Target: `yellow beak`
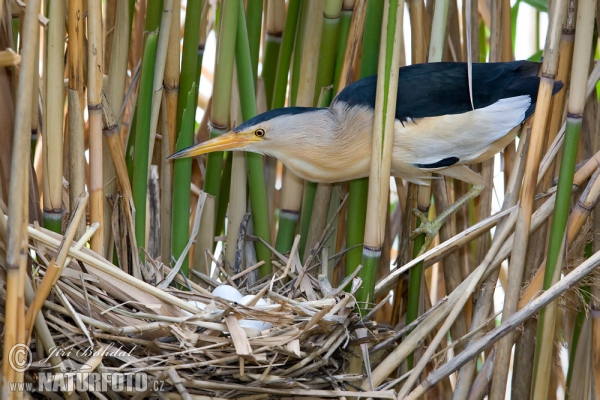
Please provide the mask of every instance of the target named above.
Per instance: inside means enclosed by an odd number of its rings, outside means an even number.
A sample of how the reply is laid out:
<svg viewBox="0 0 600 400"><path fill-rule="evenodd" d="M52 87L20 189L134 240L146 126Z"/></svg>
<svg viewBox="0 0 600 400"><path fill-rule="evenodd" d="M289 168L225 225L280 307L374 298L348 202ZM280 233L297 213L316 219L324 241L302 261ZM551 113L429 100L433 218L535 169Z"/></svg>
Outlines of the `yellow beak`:
<svg viewBox="0 0 600 400"><path fill-rule="evenodd" d="M239 150L254 142L260 141L261 139L253 134L245 133L235 133L231 132L215 138L181 150L171 155L166 159L176 159L195 156L198 155L213 152L231 150Z"/></svg>

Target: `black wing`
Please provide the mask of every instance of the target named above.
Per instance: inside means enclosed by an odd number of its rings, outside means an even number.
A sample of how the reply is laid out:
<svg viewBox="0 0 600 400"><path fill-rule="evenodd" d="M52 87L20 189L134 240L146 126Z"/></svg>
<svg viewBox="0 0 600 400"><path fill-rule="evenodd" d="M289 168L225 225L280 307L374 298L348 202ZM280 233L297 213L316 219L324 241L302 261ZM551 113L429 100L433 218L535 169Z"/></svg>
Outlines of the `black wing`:
<svg viewBox="0 0 600 400"><path fill-rule="evenodd" d="M467 68L467 63L441 62L437 63L419 64L400 68L396 112L396 118L402 121L412 118L419 118L462 113L472 110L469 94ZM526 113L527 118L533 113L540 79L536 76L539 64L527 61L515 61L500 63L474 63L472 67L472 80L473 102L476 109L486 107L501 99L523 95L529 95L533 101ZM360 80L348 86L335 98L335 102L342 102L352 105L361 105L373 108L375 104L377 76L372 76ZM563 85L558 82L554 87L556 93Z"/></svg>

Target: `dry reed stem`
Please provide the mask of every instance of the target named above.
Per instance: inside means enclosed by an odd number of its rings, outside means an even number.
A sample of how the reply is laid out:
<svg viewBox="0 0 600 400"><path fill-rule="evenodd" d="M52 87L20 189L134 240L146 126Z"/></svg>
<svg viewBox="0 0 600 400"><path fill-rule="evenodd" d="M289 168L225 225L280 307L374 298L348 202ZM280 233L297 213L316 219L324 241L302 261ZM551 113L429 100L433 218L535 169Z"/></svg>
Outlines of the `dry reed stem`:
<svg viewBox="0 0 600 400"><path fill-rule="evenodd" d="M72 209L72 219L66 231L59 249L56 259L51 260L44 277L41 283L37 289L33 301L30 305L26 315L26 328L28 332L28 340L31 336L34 323L37 316L50 292L60 277L67 260L67 251L71 246L81 219L85 212L88 198L87 192L84 192Z"/></svg>
<svg viewBox="0 0 600 400"><path fill-rule="evenodd" d="M174 0L172 7L174 11L171 23L165 63L163 87L164 85L164 96L162 110L162 147L160 193L161 214L160 218L161 230L161 259L164 264L169 265L171 260L172 194L173 188L173 161L165 158L174 153L175 148L177 117L177 107L179 87L179 75L181 28L181 0Z"/></svg>
<svg viewBox="0 0 600 400"><path fill-rule="evenodd" d="M92 250L99 254L104 256L104 195L102 174L103 170L102 139L102 114L101 95L103 75L103 53L102 30L102 5L97 1L90 1L88 5L88 16L87 20L88 34L88 80L87 84L88 92L89 136L89 152L90 174L89 184L90 198L90 221L100 223L100 233L92 237L90 245Z"/></svg>
<svg viewBox="0 0 600 400"><path fill-rule="evenodd" d="M116 9L115 25L113 29L113 37L111 45L110 62L108 66L108 80L105 86L105 90L109 105L111 105L113 114L119 115L125 96L125 91L127 75L127 62L128 56L130 27L129 22L129 3L125 0L117 0ZM110 150L107 146L103 146L103 182L105 193L109 196L116 198L116 192L117 184L116 173ZM104 229L104 242L107 250L106 255L108 258L112 253L114 239L112 235L112 229L107 229ZM107 227L111 226L112 208L106 198L104 204L104 226ZM108 52L108 46L105 51Z"/></svg>
<svg viewBox="0 0 600 400"><path fill-rule="evenodd" d="M106 96L102 94L103 120L103 131L105 139L112 157L118 179L119 185L123 194L125 217L132 249L133 272L133 276L137 278L141 278L139 259L135 234L134 219L135 209L131 187L124 157L124 153L121 139L119 133L119 127L111 106Z"/></svg>
<svg viewBox="0 0 600 400"><path fill-rule="evenodd" d="M504 210L515 206L517 203L525 168L525 160L531 127L531 122L525 124L521 134L521 140L512 166L512 170L509 175L509 179L502 208ZM483 335L482 331L478 330L478 327L484 325L488 318L492 305L493 298L499 274L499 270L495 270L484 280L479 291L472 319L470 333L471 337L466 346L473 342ZM468 395L474 375L476 367L476 362L472 361L461 368L458 374L454 395L456 399L464 398ZM505 221L503 220L498 225L503 226Z"/></svg>
<svg viewBox="0 0 600 400"><path fill-rule="evenodd" d="M42 175L44 196L43 197L43 210L46 215L54 215L59 223L62 219L63 205L63 149L64 145L63 134L64 86L63 88L64 67L65 26L64 21L66 13L66 4L64 0L57 0L50 5L49 14L51 21L48 29L46 58L44 64L46 68L45 75L45 101L44 118L43 163L45 168Z"/></svg>
<svg viewBox="0 0 600 400"><path fill-rule="evenodd" d="M398 281L401 275L420 262L433 259L432 263L443 258L487 231L497 224L500 219L508 215L512 210L511 208L493 215L486 219L459 233L449 240L444 242L404 265L395 269L387 276L378 282L375 288L375 297L380 296L390 290L394 284Z"/></svg>
<svg viewBox="0 0 600 400"><path fill-rule="evenodd" d="M18 84L15 112L16 116L13 135L13 142L8 201L9 214L7 223L6 246L6 286L3 355L2 398L16 398L17 392L9 392L9 383L23 382L23 375L11 368L11 348L18 343L23 343L25 338L24 313L26 269L28 236L26 230L28 218L30 140L32 111L33 85L38 48L39 28L37 16L40 5L39 0L31 0L28 4L23 21L22 42L22 62Z"/></svg>
<svg viewBox="0 0 600 400"><path fill-rule="evenodd" d="M519 213L515 230L516 236L511 258L511 272L506 290L503 312L503 320L509 318L517 309L521 288L533 209L534 193L537 181L538 169L547 124L547 120L554 83L554 79L558 65L558 48L562 24L566 10L566 0L553 2L545 50L546 56L543 63L537 102L534 116L523 185L520 198ZM499 342L496 358L496 366L490 392L490 400L504 399L513 341L513 335L507 335Z"/></svg>
<svg viewBox="0 0 600 400"><path fill-rule="evenodd" d="M443 325L439 330L423 355L400 391L399 395L400 399L406 396L416 382L419 376L433 356L434 352L444 338L452 325L462 312L464 306L490 266L503 243L507 238L516 219L517 211L513 210L502 230L495 237L492 245L479 267L470 275L469 284L462 291L461 296L455 304Z"/></svg>
<svg viewBox="0 0 600 400"><path fill-rule="evenodd" d="M415 399L423 394L436 383L443 379L451 373L477 355L482 351L491 347L497 341L514 330L522 323L565 292L575 285L595 269L600 263L600 252L597 252L571 272L555 285L531 302L523 309L516 312L499 326L488 333L483 337L468 347L464 351L429 375L426 380L409 395L406 399Z"/></svg>
<svg viewBox="0 0 600 400"><path fill-rule="evenodd" d="M84 102L83 93L84 84L83 53L83 34L84 30L83 19L83 5L82 0L74 0L69 3L68 12L68 32L69 40L67 48L68 61L67 65L69 82L68 83L68 132L69 154L69 204L74 205L79 197L85 190L84 124L82 107ZM82 220L76 235L77 239L83 234L85 227L85 220Z"/></svg>
<svg viewBox="0 0 600 400"><path fill-rule="evenodd" d="M364 248L380 254L385 235L385 220L387 212L389 185L389 173L391 164L394 118L385 118L385 115L394 115L396 103L396 90L398 79L399 61L399 50L396 48L389 50L384 36L387 31L388 17L389 13L396 12L396 24L393 43L397 44L400 40L404 5L403 1L399 3L396 10L390 10L390 5L387 1L384 6L382 33L378 71L379 76L386 76L386 60L388 51L392 51L392 59L388 81L388 90L385 86L386 80L382 79L378 80L374 123L368 198ZM386 91L388 92L386 100Z"/></svg>

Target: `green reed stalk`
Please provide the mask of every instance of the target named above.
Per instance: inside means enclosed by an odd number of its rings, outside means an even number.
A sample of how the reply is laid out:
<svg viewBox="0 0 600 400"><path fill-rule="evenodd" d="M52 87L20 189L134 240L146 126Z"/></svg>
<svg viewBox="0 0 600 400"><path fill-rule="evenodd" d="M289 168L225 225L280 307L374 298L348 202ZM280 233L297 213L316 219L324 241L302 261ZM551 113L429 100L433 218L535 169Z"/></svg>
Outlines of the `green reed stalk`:
<svg viewBox="0 0 600 400"><path fill-rule="evenodd" d="M368 192L368 177L350 181L349 186L348 208L347 217L346 248L349 249L346 255L346 275L350 275L362 262L362 245L364 240L366 212ZM375 2L371 1L367 3L365 19L365 26L363 39L361 64L360 68L359 77L362 78L377 74L377 64L379 57L379 49L383 16L383 2Z"/></svg>
<svg viewBox="0 0 600 400"><path fill-rule="evenodd" d="M338 88L340 75L342 71L343 63L352 18L354 12L354 8L342 8L339 24L338 41L338 45L335 64L334 79L333 78L334 85L333 95L338 94L339 86Z"/></svg>
<svg viewBox="0 0 600 400"><path fill-rule="evenodd" d="M253 78L255 87L256 87L256 81L258 73L258 63L260 46L263 11L263 0L253 0L248 2L245 16L247 31L247 39L249 43L251 65Z"/></svg>
<svg viewBox="0 0 600 400"><path fill-rule="evenodd" d="M189 2L186 12L182 52L181 57L181 72L179 80L179 87L176 123L175 151L191 146L193 142L195 113L196 108L197 90L196 74L198 57L197 50L200 34L200 21L202 10L202 1ZM174 160L173 168L173 183L172 238L172 254L177 260L182 253L189 239L190 199L191 171L192 158ZM187 257L181 268L182 273L187 276L189 268Z"/></svg>
<svg viewBox="0 0 600 400"><path fill-rule="evenodd" d="M295 40L297 34L300 11L302 0L289 0L288 7L277 65L272 98L270 105L272 109L283 107L285 104L286 92L288 81L288 76ZM283 253L290 251L296 231L296 227L298 219L298 213L293 210L289 210L282 208L279 215L279 227L276 240L275 247L278 252ZM265 80L265 85L267 84L267 80Z"/></svg>
<svg viewBox="0 0 600 400"><path fill-rule="evenodd" d="M139 245L145 248L146 226L146 204L149 162L150 125L152 106L154 71L158 40L158 33L163 9L162 0L148 3L145 26L145 42L141 67L141 74L137 106L136 130L134 136L132 185L134 204L136 209L135 220L136 237ZM145 260L143 251L140 255L140 260Z"/></svg>
<svg viewBox="0 0 600 400"><path fill-rule="evenodd" d="M243 13L243 1L239 0L239 11L236 44L236 61L240 99L243 120L249 119L257 115L256 99L254 85L254 77L251 62L252 62L245 17ZM246 158L250 199L252 211L252 217L255 235L261 238L267 243L271 244L270 232L269 211L264 176L263 158L261 154L247 153ZM261 278L271 274L271 253L263 243L257 242L255 244L258 260L266 262L259 270Z"/></svg>
<svg viewBox="0 0 600 400"><path fill-rule="evenodd" d="M284 0L268 0L267 23L262 75L265 87L265 94L267 102L267 109L271 110L273 103L273 95L278 67L278 60L283 41L284 30L286 25L280 21L281 13L285 13L285 4ZM289 61L291 58L291 53L289 53L290 58L288 58L286 72L286 77L285 82L287 87L287 71L289 71ZM295 24L297 20L297 13L293 24L295 29ZM288 49L291 50L292 46L288 43ZM299 4L299 0L293 2ZM291 1L288 7L292 6ZM293 5L297 9L297 5Z"/></svg>

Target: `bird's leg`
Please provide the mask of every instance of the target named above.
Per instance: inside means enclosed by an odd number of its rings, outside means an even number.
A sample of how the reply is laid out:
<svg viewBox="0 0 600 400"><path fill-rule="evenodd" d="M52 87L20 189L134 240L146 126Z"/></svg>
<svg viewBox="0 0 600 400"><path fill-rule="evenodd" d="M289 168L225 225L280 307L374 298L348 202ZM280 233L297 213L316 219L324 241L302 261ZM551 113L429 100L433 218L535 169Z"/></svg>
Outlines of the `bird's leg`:
<svg viewBox="0 0 600 400"><path fill-rule="evenodd" d="M412 209L413 213L421 222L420 226L414 230L410 237L411 241L420 234L425 234L425 241L419 252L418 256L419 256L426 252L431 244L434 238L438 233L444 223L457 211L463 206L478 196L484 188L485 186L474 185L469 191L436 217L433 221L429 221L427 215L418 209Z"/></svg>

